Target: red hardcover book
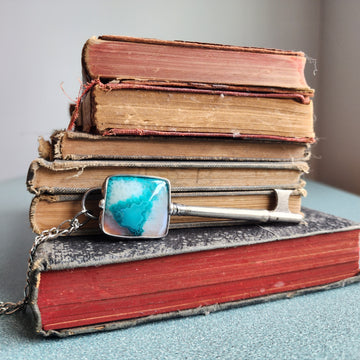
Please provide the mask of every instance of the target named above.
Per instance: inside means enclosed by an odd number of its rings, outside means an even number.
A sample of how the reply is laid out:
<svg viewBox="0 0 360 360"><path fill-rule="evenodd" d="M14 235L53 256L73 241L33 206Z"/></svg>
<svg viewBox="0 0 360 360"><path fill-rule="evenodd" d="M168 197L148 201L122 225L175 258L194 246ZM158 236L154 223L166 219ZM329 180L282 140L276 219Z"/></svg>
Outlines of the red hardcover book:
<svg viewBox="0 0 360 360"><path fill-rule="evenodd" d="M231 89L256 89L264 91L268 88L281 92L285 89L295 89L299 92L312 95L312 91L307 84L304 75L304 70L306 58L303 52L226 45L210 44L182 41L169 41L109 35L105 35L97 38L93 37L87 41L83 48L82 61L85 80L101 79L105 82L115 79L123 81L139 81L154 85L166 85Z"/></svg>
<svg viewBox="0 0 360 360"><path fill-rule="evenodd" d="M304 208L306 223L291 225L274 224L238 226L226 228L192 229L172 230L167 237L159 240L122 241L104 236L61 238L43 243L38 249L31 275L32 286L30 303L36 317L36 330L44 335L66 336L81 333L128 327L146 322L182 316L195 315L242 305L286 297L339 286L359 280L359 243L360 225L347 220Z"/></svg>

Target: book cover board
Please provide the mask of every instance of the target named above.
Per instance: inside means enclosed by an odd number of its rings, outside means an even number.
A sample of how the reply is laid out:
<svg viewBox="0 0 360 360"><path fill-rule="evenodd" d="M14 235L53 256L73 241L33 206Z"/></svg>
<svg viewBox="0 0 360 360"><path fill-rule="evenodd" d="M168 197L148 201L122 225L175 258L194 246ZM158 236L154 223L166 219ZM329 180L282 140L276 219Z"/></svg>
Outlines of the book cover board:
<svg viewBox="0 0 360 360"><path fill-rule="evenodd" d="M104 236L60 238L39 245L31 275L31 306L35 315L36 331L45 336L52 335L63 336L129 327L147 322L177 317L208 313L214 311L272 300L340 286L359 280L359 241L360 225L350 221L309 209L303 209L307 222L295 225L273 224L241 226L222 228L172 230L167 237L157 240L124 241Z"/></svg>

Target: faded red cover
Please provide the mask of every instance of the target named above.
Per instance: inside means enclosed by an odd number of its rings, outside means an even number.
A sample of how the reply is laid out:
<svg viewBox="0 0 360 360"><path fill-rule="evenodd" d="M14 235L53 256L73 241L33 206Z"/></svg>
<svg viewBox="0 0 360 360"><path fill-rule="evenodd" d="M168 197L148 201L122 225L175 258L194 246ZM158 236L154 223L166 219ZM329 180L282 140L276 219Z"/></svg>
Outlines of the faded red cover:
<svg viewBox="0 0 360 360"><path fill-rule="evenodd" d="M115 79L122 80L132 79L153 82L171 82L191 87L203 84L234 90L261 88L265 91L272 92L282 91L281 89L290 89L312 95L313 91L307 84L304 74L306 58L303 52L228 45L211 44L183 41L171 41L107 35L96 38L91 38L85 43L82 53L82 63L85 82L100 78L105 82Z"/></svg>

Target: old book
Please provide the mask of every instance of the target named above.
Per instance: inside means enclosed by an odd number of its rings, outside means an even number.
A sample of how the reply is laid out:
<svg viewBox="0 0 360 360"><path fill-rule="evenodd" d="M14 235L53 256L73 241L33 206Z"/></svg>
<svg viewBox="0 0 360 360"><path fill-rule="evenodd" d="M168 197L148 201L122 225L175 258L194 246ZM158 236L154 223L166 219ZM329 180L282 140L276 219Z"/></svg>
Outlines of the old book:
<svg viewBox="0 0 360 360"><path fill-rule="evenodd" d="M153 85L166 85L181 86L222 89L251 90L256 89L265 93L269 87L271 91L286 92L294 89L307 95L312 95L313 91L309 88L304 76L304 70L306 58L303 52L224 45L199 43L182 41L169 41L106 35L89 39L84 45L82 55L82 64L85 82L100 78L104 83L115 79L123 81L135 81Z"/></svg>
<svg viewBox="0 0 360 360"><path fill-rule="evenodd" d="M46 242L40 245L34 259L34 265L31 272L31 294L30 304L36 318L36 331L44 335L65 336L127 327L158 320L208 313L214 311L282 298L290 298L296 295L342 286L359 280L359 243L360 225L347 220L304 208L306 222L294 225L271 224L220 228L171 230L167 237L157 240L126 241L107 237L103 235L86 237L60 238Z"/></svg>
<svg viewBox="0 0 360 360"><path fill-rule="evenodd" d="M250 139L228 139L216 137L166 136L102 136L73 131L55 131L51 136L50 141L39 138L39 155L44 158L50 160L54 159L65 160L113 159L182 160L263 161L307 161L310 156L310 144L288 141L258 141Z"/></svg>
<svg viewBox="0 0 360 360"><path fill-rule="evenodd" d="M186 161L144 161L136 160L130 161L122 160L92 160L72 161L60 160L48 161L39 157L30 164L27 179L27 186L29 191L36 194L45 193L81 193L92 187L101 187L107 176L119 174L138 174L156 176L170 179L173 192L184 191L206 191L253 190L280 188L297 189L303 186L302 176L304 172L308 171L308 164L304 162L236 162Z"/></svg>
<svg viewBox="0 0 360 360"><path fill-rule="evenodd" d="M172 199L174 202L188 205L224 207L250 209L258 209L273 210L276 205L275 191L267 190L261 191L192 192L172 193ZM38 234L45 230L56 226L66 220L71 219L82 210L81 204L82 194L57 194L53 195L43 194L33 197L30 208L30 223L33 231ZM172 216L170 222L170 228L200 227L226 225L232 225L241 222L222 219L218 219L190 216ZM289 199L289 208L292 213L301 213L301 197L307 195L304 189L299 190L294 190ZM93 214L98 214L101 195L95 192L92 197L88 199L86 205L88 210ZM98 221L94 220L89 222L76 233L74 235L86 233L100 233Z"/></svg>
<svg viewBox="0 0 360 360"><path fill-rule="evenodd" d="M265 139L291 140L299 142L314 142L313 109L312 101L305 103L291 97L249 93L218 91L205 91L190 89L145 87L130 87L121 83L112 83L106 84L98 83L91 87L84 96L80 105L76 128L81 131L102 134L117 134L142 133L176 135L219 136L225 137Z"/></svg>

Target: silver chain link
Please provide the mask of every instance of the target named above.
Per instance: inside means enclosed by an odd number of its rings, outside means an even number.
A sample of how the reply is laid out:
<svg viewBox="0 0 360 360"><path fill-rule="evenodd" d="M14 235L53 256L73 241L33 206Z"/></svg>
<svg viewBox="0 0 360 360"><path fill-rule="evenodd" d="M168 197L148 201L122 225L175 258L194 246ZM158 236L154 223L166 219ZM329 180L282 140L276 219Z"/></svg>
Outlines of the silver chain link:
<svg viewBox="0 0 360 360"><path fill-rule="evenodd" d="M24 299L16 303L12 302L0 302L0 315L9 315L21 310L25 309L29 302L30 298L31 278L31 274L34 261L34 257L36 253L39 246L46 241L57 238L61 236L69 235L83 226L89 221L95 217L85 209L76 214L73 219L66 220L56 227L50 228L52 229L45 230L40 234L36 236L33 244L29 252L28 266L26 276L26 285L24 291ZM85 221L80 222L79 218L83 215L85 215ZM63 226L68 223L67 227Z"/></svg>

